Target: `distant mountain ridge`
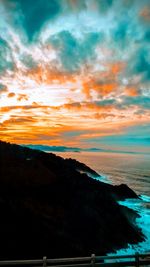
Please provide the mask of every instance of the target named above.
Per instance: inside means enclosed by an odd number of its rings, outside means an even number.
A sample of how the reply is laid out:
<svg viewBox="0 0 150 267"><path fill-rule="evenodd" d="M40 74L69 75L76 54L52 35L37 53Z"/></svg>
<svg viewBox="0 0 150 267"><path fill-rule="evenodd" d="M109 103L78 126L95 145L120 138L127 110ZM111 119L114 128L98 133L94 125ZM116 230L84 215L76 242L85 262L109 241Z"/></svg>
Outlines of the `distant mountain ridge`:
<svg viewBox="0 0 150 267"><path fill-rule="evenodd" d="M97 173L83 163L70 159L64 159L54 154L31 149L8 143L0 142L0 213L1 217L0 224L0 259L11 259L40 258L45 255L51 258L60 257L89 256L92 252L101 255L114 251L119 248L127 246L128 243L135 244L144 240L144 237L140 229L135 225L135 220L139 215L130 209L119 205L117 201L129 198L135 198L139 197L126 185L114 186L100 182L90 177L97 177Z"/></svg>
<svg viewBox="0 0 150 267"><path fill-rule="evenodd" d="M47 152L104 152L117 153L134 154L145 154L145 152L128 151L120 150L107 149L101 148L97 148L93 147L89 148L70 147L66 146L55 146L43 145L39 145L27 144L22 146L27 147L32 149L36 149Z"/></svg>
<svg viewBox="0 0 150 267"><path fill-rule="evenodd" d="M46 151L57 152L55 151L60 152L65 152L69 151L74 152L80 152L83 150L80 148L73 147L59 146L55 146L39 145L34 145L28 144L30 145L23 145L24 147L28 147L32 149L37 149L42 151Z"/></svg>

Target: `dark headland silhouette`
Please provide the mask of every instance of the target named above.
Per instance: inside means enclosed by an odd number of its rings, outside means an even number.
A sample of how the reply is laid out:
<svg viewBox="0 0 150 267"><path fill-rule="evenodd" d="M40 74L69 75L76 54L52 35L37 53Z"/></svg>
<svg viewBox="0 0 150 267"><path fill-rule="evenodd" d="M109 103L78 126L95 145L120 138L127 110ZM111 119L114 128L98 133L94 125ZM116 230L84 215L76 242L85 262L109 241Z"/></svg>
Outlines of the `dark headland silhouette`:
<svg viewBox="0 0 150 267"><path fill-rule="evenodd" d="M126 198L135 198L139 197L126 185L114 186L100 182L89 176L95 177L99 174L84 164L72 159L64 159L51 153L50 154L20 146L3 142L0 142L0 259L13 259L40 258L45 255L51 258L60 257L87 256L94 252L99 255L103 255L125 246L129 243L134 244L144 240L144 236L135 224L135 220L138 215L132 210L118 204L117 200L123 200Z"/></svg>

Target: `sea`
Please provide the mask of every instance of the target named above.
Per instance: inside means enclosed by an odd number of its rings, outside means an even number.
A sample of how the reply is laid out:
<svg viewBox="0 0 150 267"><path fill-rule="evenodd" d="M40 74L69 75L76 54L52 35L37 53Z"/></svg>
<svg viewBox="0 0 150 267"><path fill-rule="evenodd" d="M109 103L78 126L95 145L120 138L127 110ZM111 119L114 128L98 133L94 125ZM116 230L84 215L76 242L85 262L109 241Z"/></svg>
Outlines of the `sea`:
<svg viewBox="0 0 150 267"><path fill-rule="evenodd" d="M116 252L115 255L125 255L135 253L141 253L150 252L150 153L134 153L96 152L56 152L56 154L64 158L72 158L84 163L99 173L100 176L97 179L101 181L115 185L124 183L128 185L132 189L140 196L140 199L128 199L124 201L120 201L119 204L129 207L134 210L138 212L140 216L136 221L137 225L141 228L143 233L145 236L145 241L140 243L136 245L130 245L125 249L121 249Z"/></svg>

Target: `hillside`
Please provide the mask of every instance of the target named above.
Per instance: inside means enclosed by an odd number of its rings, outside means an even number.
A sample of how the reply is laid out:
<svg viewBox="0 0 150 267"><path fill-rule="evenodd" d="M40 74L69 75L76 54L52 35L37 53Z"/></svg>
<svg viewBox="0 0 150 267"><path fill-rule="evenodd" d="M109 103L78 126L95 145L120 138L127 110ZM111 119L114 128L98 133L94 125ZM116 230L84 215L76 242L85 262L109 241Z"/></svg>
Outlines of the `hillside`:
<svg viewBox="0 0 150 267"><path fill-rule="evenodd" d="M45 255L51 258L56 257L85 256L95 253L103 255L116 249L127 245L127 243L136 243L141 241L145 238L135 224L135 220L138 215L131 210L118 204L116 200L122 200L126 198L133 198L138 196L134 192L125 185L114 186L102 183L88 176L96 177L98 174L86 165L71 159L64 159L55 155L3 142L0 142L0 212L1 216L0 225L0 235L1 239L0 246L0 259L40 258Z"/></svg>

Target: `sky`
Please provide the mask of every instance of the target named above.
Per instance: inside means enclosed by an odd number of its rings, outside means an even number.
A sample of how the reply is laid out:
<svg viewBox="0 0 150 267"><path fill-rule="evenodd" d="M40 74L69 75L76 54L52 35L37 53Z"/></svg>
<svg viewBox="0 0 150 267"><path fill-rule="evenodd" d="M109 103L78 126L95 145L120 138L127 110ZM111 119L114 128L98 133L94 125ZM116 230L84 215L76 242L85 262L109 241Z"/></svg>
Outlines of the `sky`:
<svg viewBox="0 0 150 267"><path fill-rule="evenodd" d="M0 0L0 139L6 141L19 144L66 146L86 148L93 147L99 148L104 147L108 148L142 150L150 151L150 25L150 0L35 0Z"/></svg>

